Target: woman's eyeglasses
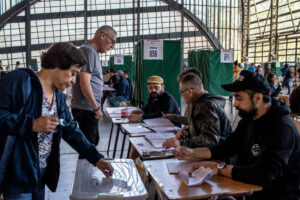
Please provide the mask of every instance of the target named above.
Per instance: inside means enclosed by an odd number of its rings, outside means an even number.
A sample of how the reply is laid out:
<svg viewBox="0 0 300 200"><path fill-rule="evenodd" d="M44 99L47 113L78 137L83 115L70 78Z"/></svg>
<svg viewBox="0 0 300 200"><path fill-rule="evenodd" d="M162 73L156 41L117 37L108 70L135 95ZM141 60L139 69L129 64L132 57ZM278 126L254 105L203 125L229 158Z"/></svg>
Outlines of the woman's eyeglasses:
<svg viewBox="0 0 300 200"><path fill-rule="evenodd" d="M65 119L61 118L61 115L68 109L66 109L63 111L57 116L58 120L57 125L64 126L69 126L70 124L70 122L67 122Z"/></svg>

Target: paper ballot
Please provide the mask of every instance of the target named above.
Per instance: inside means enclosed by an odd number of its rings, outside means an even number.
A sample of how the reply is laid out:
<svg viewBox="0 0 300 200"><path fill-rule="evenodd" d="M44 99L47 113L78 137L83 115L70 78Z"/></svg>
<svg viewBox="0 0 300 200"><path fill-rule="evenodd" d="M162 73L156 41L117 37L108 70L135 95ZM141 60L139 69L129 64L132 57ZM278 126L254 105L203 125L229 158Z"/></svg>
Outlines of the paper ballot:
<svg viewBox="0 0 300 200"><path fill-rule="evenodd" d="M200 185L204 182L208 180L213 174L212 170L209 168L204 168L203 166L199 168L191 174L191 177L189 177L189 175L187 171L180 171L179 174L180 177L185 184L189 186L193 186Z"/></svg>

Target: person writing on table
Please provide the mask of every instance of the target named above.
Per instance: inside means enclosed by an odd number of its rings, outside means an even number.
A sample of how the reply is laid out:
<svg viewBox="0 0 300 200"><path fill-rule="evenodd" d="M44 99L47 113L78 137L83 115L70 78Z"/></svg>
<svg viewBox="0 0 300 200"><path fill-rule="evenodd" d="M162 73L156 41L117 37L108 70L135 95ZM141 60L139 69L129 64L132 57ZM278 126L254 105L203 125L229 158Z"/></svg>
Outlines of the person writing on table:
<svg viewBox="0 0 300 200"><path fill-rule="evenodd" d="M163 143L163 147L167 148L174 147L179 147L180 145L187 146L193 148L207 146L205 147L213 146L225 140L225 139L232 131L231 127L230 122L224 110L225 103L225 99L221 97L212 95L205 91L202 81L199 75L200 73L191 72L187 73L183 72L183 75L180 75L178 79L180 88L180 93L181 95L189 106L187 107L189 115L188 120L189 125L185 127L177 132L176 137L168 139Z"/></svg>
<svg viewBox="0 0 300 200"><path fill-rule="evenodd" d="M94 145L89 142L80 129L77 128L77 124L72 118L66 103L66 95L62 93L66 88L74 84L82 66L86 65L86 60L82 52L70 43L61 42L63 43L55 43L45 52L41 55L41 64L42 68L36 75L31 69L19 69L12 72L0 80L0 127L1 131L0 138L0 193L3 192L4 200L43 200L45 195L45 184L53 192L56 190L59 177L60 164L59 151L60 142L62 138L92 164L97 166L107 177L112 176L114 170L110 164L104 160L102 155L97 151Z"/></svg>
<svg viewBox="0 0 300 200"><path fill-rule="evenodd" d="M289 117L290 110L287 104L270 97L270 90L268 82L260 74L246 70L243 70L237 80L231 84L221 85L224 89L233 93L235 98L234 105L238 110L239 114L242 118L234 132L222 143L213 147L191 149L187 147L180 147L174 151L174 156L180 159L198 161L208 159L219 160L233 155L237 155L235 165L228 165L224 162L218 163L214 161L202 161L194 166L195 169L201 166L210 167L215 174L228 177L235 180L257 185L263 186L263 190L255 193L247 199L252 199L259 200L263 199L282 200L299 200L300 196L300 191L299 187L300 179L300 137L297 129L292 121Z"/></svg>

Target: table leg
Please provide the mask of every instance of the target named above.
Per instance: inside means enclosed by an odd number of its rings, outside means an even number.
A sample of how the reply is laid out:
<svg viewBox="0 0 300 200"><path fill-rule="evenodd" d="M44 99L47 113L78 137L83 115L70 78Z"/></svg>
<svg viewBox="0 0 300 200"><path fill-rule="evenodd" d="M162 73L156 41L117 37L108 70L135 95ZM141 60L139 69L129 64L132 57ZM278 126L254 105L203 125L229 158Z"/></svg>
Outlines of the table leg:
<svg viewBox="0 0 300 200"><path fill-rule="evenodd" d="M115 155L116 153L118 140L120 131L120 124L116 125L118 126L115 140L114 150L113 154L113 158L115 158Z"/></svg>
<svg viewBox="0 0 300 200"><path fill-rule="evenodd" d="M124 157L123 156L123 153L125 144L126 134L127 136L126 131L123 132L122 130L123 136L123 140L121 150L120 158Z"/></svg>
<svg viewBox="0 0 300 200"><path fill-rule="evenodd" d="M109 155L110 145L113 131L113 128L114 124L112 123L110 134L108 145L107 151L107 155Z"/></svg>
<svg viewBox="0 0 300 200"><path fill-rule="evenodd" d="M127 157L128 159L129 157L130 152L131 148L131 144L129 140L128 150Z"/></svg>

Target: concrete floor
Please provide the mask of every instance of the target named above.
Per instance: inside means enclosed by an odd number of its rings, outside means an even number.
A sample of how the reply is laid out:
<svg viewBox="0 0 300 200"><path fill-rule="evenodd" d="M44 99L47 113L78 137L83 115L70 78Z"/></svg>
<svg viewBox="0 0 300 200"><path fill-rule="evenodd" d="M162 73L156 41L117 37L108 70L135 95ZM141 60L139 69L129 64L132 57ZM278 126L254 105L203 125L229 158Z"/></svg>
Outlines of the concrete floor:
<svg viewBox="0 0 300 200"><path fill-rule="evenodd" d="M76 165L78 158L78 154L66 143L62 139L61 146L61 158L60 156L61 164L60 177L57 190L55 193L51 192L47 187L46 189L46 193L45 200L68 200L71 193L73 180L74 178ZM104 116L100 120L99 124L100 140L99 144L97 147L98 151L106 157L108 157L106 153L111 126L111 120L107 117L107 113L104 112ZM231 121L237 124L238 120L236 117L234 108L232 114L229 100L227 102L225 109ZM119 158L123 134L120 134L117 150L116 158ZM128 144L128 140L126 141L125 150L123 156L124 158L127 154ZM183 114L186 106L182 99L182 112ZM112 157L112 151L114 143L111 143L110 157ZM150 197L147 199L153 199L153 191L150 191ZM114 134L113 135L112 141L115 141ZM117 130L114 128L114 132ZM104 110L105 112L105 107Z"/></svg>

